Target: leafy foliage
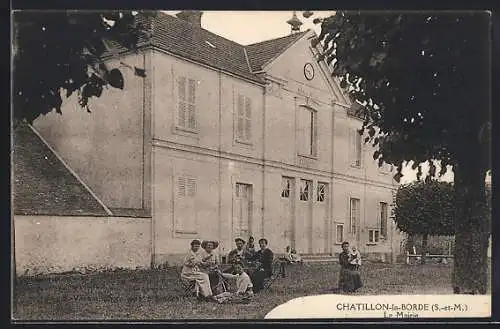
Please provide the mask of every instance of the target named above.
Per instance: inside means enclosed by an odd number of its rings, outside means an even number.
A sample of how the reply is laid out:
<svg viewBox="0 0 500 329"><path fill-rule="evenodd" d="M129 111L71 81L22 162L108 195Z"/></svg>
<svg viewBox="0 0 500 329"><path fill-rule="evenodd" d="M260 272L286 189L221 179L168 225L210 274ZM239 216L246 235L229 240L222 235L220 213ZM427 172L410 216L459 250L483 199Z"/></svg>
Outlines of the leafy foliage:
<svg viewBox="0 0 500 329"><path fill-rule="evenodd" d="M60 114L62 102L61 94L64 90L67 97L77 91L80 105L89 111L88 100L92 97L100 97L107 86L123 89L124 85L123 76L118 68L109 70L104 61L117 49L137 51L140 42L148 39L148 26L136 18L136 12L128 11L97 12L93 11L17 11L13 16L14 30L13 59L14 63L13 82L14 120L31 122L39 116L55 110ZM144 77L146 72L140 68L134 68L136 75ZM151 16L155 13L143 12L142 16Z"/></svg>
<svg viewBox="0 0 500 329"><path fill-rule="evenodd" d="M445 182L441 182L434 180L426 182L416 182L405 185L399 187L395 197L394 218L398 229L411 235L454 235L454 230L455 192L452 184Z"/></svg>
<svg viewBox="0 0 500 329"><path fill-rule="evenodd" d="M317 20L321 25L321 32L315 44L322 43L324 51L318 58L332 65L333 75L337 76L353 101L360 103L357 115L364 119L360 135L367 129L370 137L365 141L379 147L373 156L381 165L383 161L398 166L395 178L398 182L402 176L403 165L411 161L421 176L423 162L429 162L429 173L426 180L444 175L448 166L452 166L454 174L455 200L455 213L454 218L455 238L453 284L455 293L485 293L487 284L487 268L488 262L486 254L491 229L487 208L485 189L485 177L487 170L491 168L490 69L490 14L486 12L396 13L366 13L342 11L331 17ZM433 159L441 163L441 170L437 171Z"/></svg>
<svg viewBox="0 0 500 329"><path fill-rule="evenodd" d="M398 166L396 180L401 179L401 172L404 162L414 160L414 170L423 162L429 161L431 176L439 176L444 174L448 165L455 165L470 157L466 154L471 150L475 150L483 171L490 167L489 150L490 145L489 86L488 14L475 12L447 13L383 13L338 12L333 17L315 20L321 24L321 35L312 42L324 44L324 51L318 60L324 60L333 66L333 74L338 77L352 99L361 103L358 114L364 119L363 130L369 130L369 142L380 148L373 157ZM437 172L432 159L441 161L441 171ZM375 126L381 129L376 134Z"/></svg>

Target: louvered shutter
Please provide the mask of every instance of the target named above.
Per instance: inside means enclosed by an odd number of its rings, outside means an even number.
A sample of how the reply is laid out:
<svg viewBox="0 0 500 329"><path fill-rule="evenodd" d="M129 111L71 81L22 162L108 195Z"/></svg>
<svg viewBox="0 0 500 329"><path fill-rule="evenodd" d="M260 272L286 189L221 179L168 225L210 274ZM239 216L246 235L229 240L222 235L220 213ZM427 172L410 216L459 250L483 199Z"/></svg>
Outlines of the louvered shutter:
<svg viewBox="0 0 500 329"><path fill-rule="evenodd" d="M186 100L186 78L184 77L179 77L178 80L178 125L181 127L186 127L186 109L187 105Z"/></svg>
<svg viewBox="0 0 500 329"><path fill-rule="evenodd" d="M248 142L252 139L252 120L251 122L252 116L252 103L250 98L246 98L245 107L245 137Z"/></svg>
<svg viewBox="0 0 500 329"><path fill-rule="evenodd" d="M189 79L188 88L188 110L187 117L188 121L187 123L187 127L191 129L196 129L196 81L193 79Z"/></svg>
<svg viewBox="0 0 500 329"><path fill-rule="evenodd" d="M245 117L244 98L242 95L238 95L237 108L237 138L241 140L242 139L244 139L244 127Z"/></svg>

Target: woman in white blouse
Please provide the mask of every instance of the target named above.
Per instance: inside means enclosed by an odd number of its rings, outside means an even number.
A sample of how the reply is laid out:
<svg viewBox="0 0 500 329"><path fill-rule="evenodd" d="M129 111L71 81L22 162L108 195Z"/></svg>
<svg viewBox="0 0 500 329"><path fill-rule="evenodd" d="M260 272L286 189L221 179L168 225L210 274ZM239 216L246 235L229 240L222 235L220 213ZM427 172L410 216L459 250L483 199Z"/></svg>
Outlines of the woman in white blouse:
<svg viewBox="0 0 500 329"><path fill-rule="evenodd" d="M204 257L200 249L201 242L195 239L191 243L191 248L188 253L184 260L181 276L182 279L190 281L194 281L198 287L202 298L208 299L212 299L212 292L210 284L209 276L205 273L200 270L201 267L206 267L211 256L206 256Z"/></svg>
<svg viewBox="0 0 500 329"><path fill-rule="evenodd" d="M206 260L204 264L201 268L201 271L208 274L212 291L213 293L219 282L218 263L217 256L214 251L218 246L219 244L217 241L205 240L201 244L201 248L203 249L202 253L202 257Z"/></svg>

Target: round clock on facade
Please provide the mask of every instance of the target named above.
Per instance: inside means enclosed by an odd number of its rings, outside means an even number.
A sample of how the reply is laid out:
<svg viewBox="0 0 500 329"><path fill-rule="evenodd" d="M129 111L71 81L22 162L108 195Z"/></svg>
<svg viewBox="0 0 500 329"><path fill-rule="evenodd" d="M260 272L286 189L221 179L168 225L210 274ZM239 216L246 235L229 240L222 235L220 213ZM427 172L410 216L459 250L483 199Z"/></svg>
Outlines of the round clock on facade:
<svg viewBox="0 0 500 329"><path fill-rule="evenodd" d="M304 66L304 74L307 80L312 80L314 78L314 74L315 74L313 65L310 63L306 63Z"/></svg>

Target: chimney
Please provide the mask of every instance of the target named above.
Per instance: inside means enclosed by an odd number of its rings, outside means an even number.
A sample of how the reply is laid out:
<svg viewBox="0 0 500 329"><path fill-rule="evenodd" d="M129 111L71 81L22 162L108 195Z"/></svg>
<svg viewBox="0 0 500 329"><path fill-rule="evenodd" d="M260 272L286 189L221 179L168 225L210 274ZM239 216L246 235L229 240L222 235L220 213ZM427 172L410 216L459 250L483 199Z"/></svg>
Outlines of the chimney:
<svg viewBox="0 0 500 329"><path fill-rule="evenodd" d="M186 10L187 11L182 11L176 14L177 18L181 19L201 28L201 17L203 13L202 11Z"/></svg>

